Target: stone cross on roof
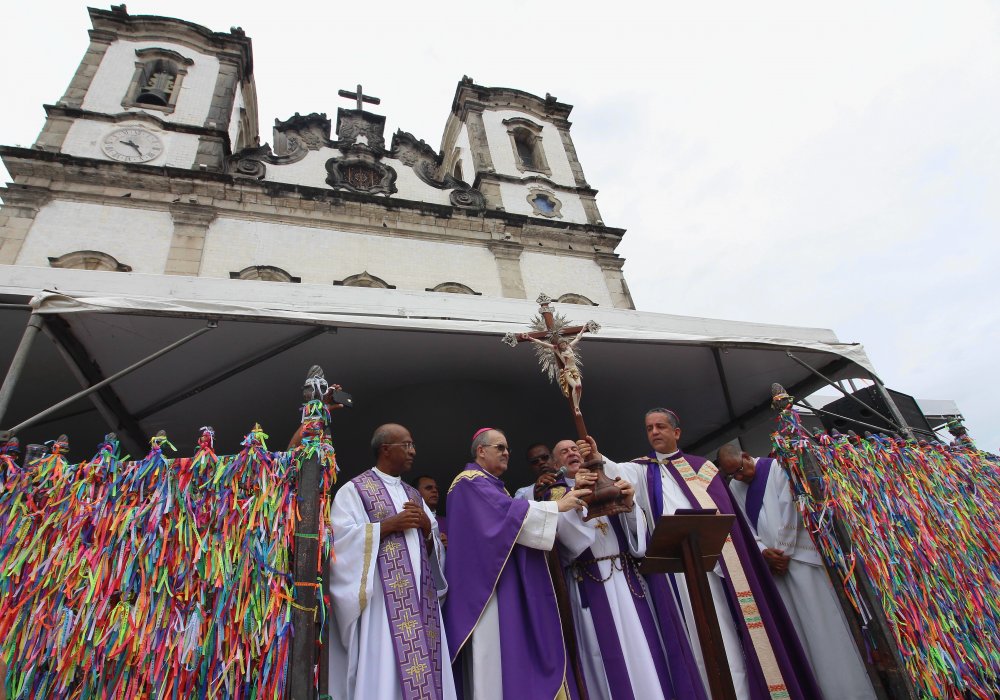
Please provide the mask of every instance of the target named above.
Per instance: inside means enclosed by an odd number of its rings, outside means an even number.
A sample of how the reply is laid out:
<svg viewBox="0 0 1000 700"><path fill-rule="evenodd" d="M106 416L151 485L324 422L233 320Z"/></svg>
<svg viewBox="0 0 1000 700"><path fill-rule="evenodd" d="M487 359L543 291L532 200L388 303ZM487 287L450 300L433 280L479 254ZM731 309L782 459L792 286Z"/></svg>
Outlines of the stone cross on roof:
<svg viewBox="0 0 1000 700"><path fill-rule="evenodd" d="M358 84L355 92L344 90L339 90L338 95L345 98L356 100L358 112L359 111L363 110L363 103L367 103L376 105L380 104L380 98L373 97L363 94L362 85Z"/></svg>

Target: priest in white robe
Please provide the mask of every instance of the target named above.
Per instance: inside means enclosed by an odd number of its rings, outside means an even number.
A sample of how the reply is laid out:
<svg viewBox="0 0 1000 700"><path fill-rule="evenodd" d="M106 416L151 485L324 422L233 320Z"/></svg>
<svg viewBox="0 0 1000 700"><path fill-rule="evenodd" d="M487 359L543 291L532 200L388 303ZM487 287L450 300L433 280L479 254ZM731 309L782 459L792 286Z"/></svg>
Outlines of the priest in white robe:
<svg viewBox="0 0 1000 700"><path fill-rule="evenodd" d="M335 496L332 514L336 559L330 566L331 611L329 649L330 686L327 692L336 700L455 700L456 693L439 601L448 592L440 564L444 556L435 520L418 492L400 478L411 468L416 451L411 434L404 426L389 424L379 427L371 439L377 465L344 485Z"/></svg>
<svg viewBox="0 0 1000 700"><path fill-rule="evenodd" d="M665 651L643 581L637 571L638 559L645 555L647 536L646 519L641 510L634 508L634 487L624 479L616 482L631 512L585 520L585 512L571 511L561 514L557 535L560 555L564 565L582 665L590 700L670 700L684 697L674 691ZM553 447L553 468L565 470L565 477L548 491L549 498L558 497L568 488L592 488L598 472L580 468L584 462L580 447L573 440L562 440Z"/></svg>
<svg viewBox="0 0 1000 700"><path fill-rule="evenodd" d="M797 509L788 474L775 459L754 458L734 445L727 445L719 450L716 464L730 481L729 488L756 535L757 544L774 575L774 580L825 697L843 700L874 700L876 696L843 610L817 551Z"/></svg>

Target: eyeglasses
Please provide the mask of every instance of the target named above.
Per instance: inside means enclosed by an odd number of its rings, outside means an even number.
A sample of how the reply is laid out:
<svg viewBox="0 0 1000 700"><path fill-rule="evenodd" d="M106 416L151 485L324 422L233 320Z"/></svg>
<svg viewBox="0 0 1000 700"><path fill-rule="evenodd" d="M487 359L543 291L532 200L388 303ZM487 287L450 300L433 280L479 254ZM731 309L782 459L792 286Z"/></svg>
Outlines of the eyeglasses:
<svg viewBox="0 0 1000 700"><path fill-rule="evenodd" d="M550 460L551 456L550 454L543 454L533 457L529 460L529 464L535 464L541 462L545 462Z"/></svg>
<svg viewBox="0 0 1000 700"><path fill-rule="evenodd" d="M500 453L504 453L509 451L508 445L501 443L497 443L499 444L485 445L488 447L493 447Z"/></svg>
<svg viewBox="0 0 1000 700"><path fill-rule="evenodd" d="M743 466L741 463L740 468L726 475L726 481L731 481L737 477L735 476L743 471Z"/></svg>
<svg viewBox="0 0 1000 700"><path fill-rule="evenodd" d="M402 446L406 450L415 449L415 443L411 441L404 441L406 442L392 443L384 443L385 445L390 446Z"/></svg>
<svg viewBox="0 0 1000 700"><path fill-rule="evenodd" d="M724 477L727 482L730 482L735 479L737 475L741 474L744 470L746 465L742 460L739 468L730 473L725 474Z"/></svg>

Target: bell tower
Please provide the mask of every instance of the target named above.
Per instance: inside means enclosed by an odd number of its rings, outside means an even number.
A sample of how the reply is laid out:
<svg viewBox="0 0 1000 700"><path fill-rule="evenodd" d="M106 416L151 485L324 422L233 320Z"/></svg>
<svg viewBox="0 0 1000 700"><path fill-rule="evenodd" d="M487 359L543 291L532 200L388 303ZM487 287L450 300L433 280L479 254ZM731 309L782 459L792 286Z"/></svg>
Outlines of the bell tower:
<svg viewBox="0 0 1000 700"><path fill-rule="evenodd" d="M227 33L214 32L193 23L171 18L128 14L124 4L105 10L90 8L90 45L62 98L53 105L45 105L47 119L34 148L79 157L219 172L223 171L226 156L258 142L257 108L253 74L251 41L239 27Z"/></svg>

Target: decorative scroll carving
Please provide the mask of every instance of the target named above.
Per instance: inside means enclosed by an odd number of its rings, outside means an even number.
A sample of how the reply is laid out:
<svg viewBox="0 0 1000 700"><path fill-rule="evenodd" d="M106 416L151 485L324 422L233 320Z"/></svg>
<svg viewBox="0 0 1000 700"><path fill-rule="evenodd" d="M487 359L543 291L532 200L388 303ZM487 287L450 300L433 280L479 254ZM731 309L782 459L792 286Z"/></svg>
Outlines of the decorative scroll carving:
<svg viewBox="0 0 1000 700"><path fill-rule="evenodd" d="M395 158L412 169L423 182L437 189L452 189L449 199L452 205L459 208L481 210L485 208L485 198L479 191L448 173L442 173L439 179L443 157L424 141L418 139L409 133L397 130L392 139L390 157Z"/></svg>
<svg viewBox="0 0 1000 700"><path fill-rule="evenodd" d="M314 151L331 144L330 138L331 122L325 113L313 113L303 116L296 112L294 116L284 121L275 120L274 133L275 153L279 156L295 156L297 160L301 160L305 155L307 151Z"/></svg>

